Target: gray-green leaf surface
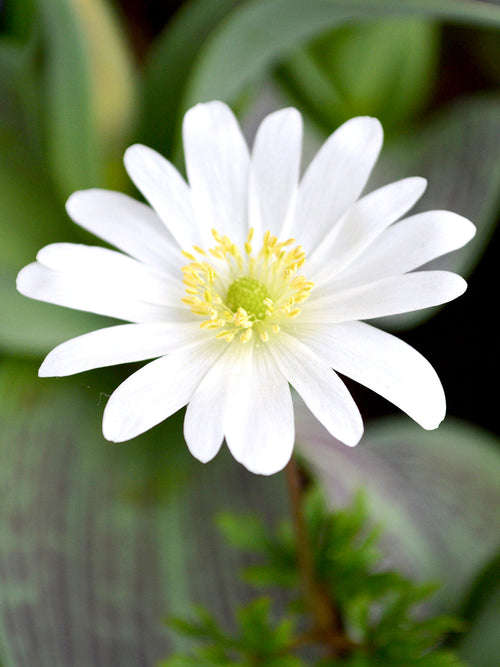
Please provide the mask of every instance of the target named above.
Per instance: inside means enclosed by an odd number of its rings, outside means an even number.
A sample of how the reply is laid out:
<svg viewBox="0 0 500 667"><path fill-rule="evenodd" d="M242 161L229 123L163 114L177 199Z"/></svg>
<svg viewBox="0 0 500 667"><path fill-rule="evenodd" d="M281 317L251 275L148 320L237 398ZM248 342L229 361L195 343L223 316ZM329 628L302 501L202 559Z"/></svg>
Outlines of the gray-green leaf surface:
<svg viewBox="0 0 500 667"><path fill-rule="evenodd" d="M8 667L23 665L50 665L56 667L97 665L124 666L150 665L168 653L170 642L163 621L168 615L185 615L193 602L207 605L223 622L232 616L232 609L246 598L247 592L237 575L241 557L223 543L213 524L213 515L229 506L241 512L252 510L270 517L282 516L287 511L281 476L266 478L251 475L224 453L207 467L196 462L188 453L182 440L180 416L134 441L117 446L104 441L100 432L100 417L109 385L98 375L83 376L73 383L69 380L36 380L36 369L30 364L4 362L0 367L0 444L2 460L0 479L0 641Z"/></svg>

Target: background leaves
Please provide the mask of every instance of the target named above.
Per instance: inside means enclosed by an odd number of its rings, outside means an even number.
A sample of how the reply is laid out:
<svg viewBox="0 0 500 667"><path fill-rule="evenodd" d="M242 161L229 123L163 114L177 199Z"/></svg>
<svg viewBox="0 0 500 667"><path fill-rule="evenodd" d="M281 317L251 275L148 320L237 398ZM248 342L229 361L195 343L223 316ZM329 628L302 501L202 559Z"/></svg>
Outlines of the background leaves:
<svg viewBox="0 0 500 667"><path fill-rule="evenodd" d="M447 268L470 274L491 241L500 198L498 62L499 7L492 3L464 0L210 0L189 1L147 50L143 69L137 58L137 26L125 25L126 1L119 19L105 0L22 0L3 4L0 46L0 349L9 356L0 365L0 494L0 656L7 665L30 664L151 664L172 646L161 621L168 614L183 614L194 601L207 604L225 624L237 603L247 599L247 588L235 579L240 560L219 541L211 519L221 508L253 509L272 521L288 512L281 480L251 477L224 454L205 468L189 458L182 440L181 414L139 440L116 447L102 441L99 412L123 371L97 372L62 381L36 380L37 366L16 361L15 356L40 356L60 341L104 325L102 319L24 299L13 288L17 269L33 259L38 248L51 241L90 240L65 216L64 199L72 190L96 185L124 190L131 188L120 161L125 146L138 138L178 161L180 119L191 103L216 97L231 102L243 119L249 136L269 101L298 100L306 118L309 153L349 113L381 113L387 128L385 149L371 185L417 174L430 178L422 208L450 208L472 218L479 228L477 238L466 250L445 258ZM394 563L416 576L442 578L446 585L438 598L441 609L463 609L470 628L459 645L470 664L489 667L499 650L495 627L498 615L497 567L498 441L470 425L451 421L435 433L424 433L397 419L368 430L365 443L353 453L327 440L301 411L296 422L304 453L322 476L334 502L345 502L359 485L368 487L372 516L387 526L386 549ZM461 24L466 55L489 83L490 95L477 95L474 84L468 99L446 98L440 77L447 46L442 24ZM468 325L481 330L481 343L468 344L467 354L455 355L457 391L482 397L485 391L477 381L473 391L465 384L477 348L493 347L486 311ZM446 349L460 344L464 321L437 345L434 359L442 364ZM414 325L431 313L390 324L391 328ZM460 300L460 319L469 317ZM406 76L399 76L404 59Z"/></svg>
<svg viewBox="0 0 500 667"><path fill-rule="evenodd" d="M0 644L5 648L6 664L75 665L126 665L153 664L170 646L162 620L168 615L185 614L193 601L209 606L224 622L245 592L236 575L240 557L222 546L212 522L213 514L228 506L276 517L287 512L281 477L265 478L251 475L228 456L222 456L211 466L203 466L192 459L182 443L180 417L133 442L116 447L100 438L100 413L104 400L97 387L88 387L84 382L34 381L35 367L4 362L0 369L0 414L1 444L0 493L2 497L2 519L0 525Z"/></svg>
<svg viewBox="0 0 500 667"><path fill-rule="evenodd" d="M324 486L332 504L345 503L359 487L365 487L372 516L384 528L383 539L390 563L413 577L440 582L442 586L436 598L440 610L465 608L472 637L463 639L464 655L470 665L480 667L496 649L498 636L493 627L498 609L497 588L492 583L497 573L500 544L500 520L498 512L500 501L500 457L498 440L474 426L449 419L436 431L425 432L402 418L394 418L371 424L358 448L349 449L340 445L300 405L295 407L298 413L298 439L301 451ZM478 573L494 559L489 575L482 575L477 584L473 583ZM490 591L482 598L488 586Z"/></svg>
<svg viewBox="0 0 500 667"><path fill-rule="evenodd" d="M77 240L83 237L64 212L64 200L73 190L95 185L120 187L126 180L121 161L134 115L136 100L131 55L108 4L100 0L93 0L84 4L71 0L50 0L46 2L23 2L11 4L5 17L6 31L0 38L0 276L2 315L0 322L0 348L31 355L40 355L58 342L102 325L103 319L28 301L15 291L15 277L20 268L34 259L38 249L51 242Z"/></svg>
<svg viewBox="0 0 500 667"><path fill-rule="evenodd" d="M176 117L177 128L184 111L195 103L212 99L221 99L234 105L247 86L251 85L301 43L305 42L344 22L355 20L365 20L387 16L413 15L496 27L500 27L500 15L497 9L482 2L444 0L422 3L417 0L359 0L355 3L338 0L309 0L306 4L301 0L255 0L239 5L203 39L204 35L199 35L203 41L186 79L183 92L179 96ZM173 75L175 61L169 57L186 34L186 50L189 49L191 30L191 13L187 10L179 19L174 31L166 30L162 47L156 53L158 60L151 63L153 70L163 69L163 82ZM160 124L165 112L164 105L171 106L169 97L163 103L149 104L143 110L144 117L155 125ZM205 2L191 3L191 11L196 16ZM159 79L151 76L150 80L158 85ZM168 147L160 145L160 150Z"/></svg>

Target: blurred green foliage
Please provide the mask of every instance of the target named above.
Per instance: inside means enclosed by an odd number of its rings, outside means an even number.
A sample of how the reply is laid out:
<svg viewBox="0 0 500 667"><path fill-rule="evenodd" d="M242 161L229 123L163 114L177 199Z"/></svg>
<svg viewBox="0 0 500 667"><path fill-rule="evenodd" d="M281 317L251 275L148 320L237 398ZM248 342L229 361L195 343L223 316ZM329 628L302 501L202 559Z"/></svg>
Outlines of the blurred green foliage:
<svg viewBox="0 0 500 667"><path fill-rule="evenodd" d="M291 57L278 69L278 75L291 97L328 133L353 116L368 115L379 118L386 133L412 120L429 100L437 77L440 40L438 27L435 23L418 19L390 19L379 21L347 25L322 36L311 44L296 49Z"/></svg>
<svg viewBox="0 0 500 667"><path fill-rule="evenodd" d="M0 451L2 458L0 481L0 654L5 665L151 664L168 650L174 654L187 648L186 640L167 638L159 619L166 614L184 615L194 600L210 608L221 621L216 624L203 612L189 630L228 642L226 648L270 662L300 631L295 609L284 615L264 597L243 608L234 634L228 633L228 612L249 599L248 588L234 579L243 559L221 543L211 525L212 516L225 507L252 508L269 521L285 513L283 480L251 477L225 456L204 468L185 452L179 414L147 435L117 448L105 444L100 434L100 408L123 374L120 370L93 372L72 380L38 381L34 364L20 357L38 358L60 341L105 325L104 319L24 299L15 290L15 274L43 245L55 241L89 242L89 237L69 221L63 201L74 190L94 186L133 191L120 160L127 145L142 140L180 164L180 124L184 111L195 102L219 97L235 107L250 132L271 91L271 105L295 101L306 119L306 153L351 114L375 114L383 120L388 140L373 184L416 174L430 178L423 208L451 208L475 221L479 235L462 253L445 258L445 267L471 274L493 236L500 200L499 8L497 3L458 0L190 0L143 49L143 60L137 59L137 27L127 21L127 4L102 0L6 0L0 14L0 346ZM473 426L451 422L429 435L394 420L368 430L363 450L349 452L324 439L301 412L296 425L303 455L333 504L346 504L359 486L365 486L369 517L384 524L382 550L405 576L377 573L373 540L357 542L361 511L338 512L330 528L321 504L310 504L310 529L318 542L320 575L338 598L353 633L369 639L383 664L401 664L391 650L421 651L448 627L409 621L412 606L425 591L407 579L438 578L444 583L433 609L464 616L465 626L454 647L472 667L495 667L499 653L498 521L499 443ZM246 577L252 584L298 585L290 528L274 535L256 518L240 521L225 517L224 526L242 551L261 545L268 564L248 567ZM459 35L488 95L469 85L467 99L446 94L443 67L447 57L444 25L460 25ZM208 650L198 658L170 658L165 665L230 664ZM419 660L420 665L458 664L444 654ZM299 656L280 657L279 667L303 665ZM431 314L424 313L390 326L412 326ZM382 610L375 625L367 624L374 601ZM365 667L373 663L360 654L345 665ZM356 595L357 578L367 585L363 596ZM391 587L398 592L391 598L383 593Z"/></svg>
<svg viewBox="0 0 500 667"><path fill-rule="evenodd" d="M450 616L424 617L415 615L415 609L433 593L435 586L416 585L400 575L381 566L381 555L375 548L377 533L368 523L368 515L360 495L350 507L332 513L328 511L322 495L316 490L309 491L304 504L305 524L310 542L308 546L314 558L314 576L318 585L334 606L337 635L331 630L325 637L314 623L304 623L308 608L301 585L298 567L300 547L289 522L281 525L276 533L270 533L258 518L225 513L219 522L226 536L235 546L261 555L261 564L245 569L246 578L256 586L284 586L290 593L288 607L279 620L270 616L270 599L258 598L238 611L239 633L235 638L223 631L208 611L198 608L196 621L174 619L171 623L176 631L201 643L193 655L174 656L161 663L162 667L211 664L223 667L231 664L277 666L282 665L355 665L397 667L419 665L430 667L458 666L462 664L450 651L438 649L440 641L446 633L458 630L462 625ZM315 647L319 656L313 660L310 652L307 662L301 659L304 647Z"/></svg>

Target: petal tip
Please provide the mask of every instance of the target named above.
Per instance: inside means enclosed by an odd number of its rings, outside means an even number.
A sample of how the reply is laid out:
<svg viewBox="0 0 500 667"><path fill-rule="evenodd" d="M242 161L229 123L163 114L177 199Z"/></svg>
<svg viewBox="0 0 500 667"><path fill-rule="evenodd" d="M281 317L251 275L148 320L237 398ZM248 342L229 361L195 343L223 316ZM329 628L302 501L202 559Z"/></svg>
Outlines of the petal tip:
<svg viewBox="0 0 500 667"><path fill-rule="evenodd" d="M53 377L54 375L50 371L50 362L49 364L45 363L47 362L47 357L42 363L38 370L38 377L42 378L49 377Z"/></svg>
<svg viewBox="0 0 500 667"><path fill-rule="evenodd" d="M283 471L289 462L289 460L282 464L271 466L253 465L249 463L240 462L247 470L253 474L264 476L270 476L278 473Z"/></svg>
<svg viewBox="0 0 500 667"><path fill-rule="evenodd" d="M127 172L132 163L138 155L145 154L143 153L149 149L141 144L137 143L128 147L125 151L123 160L126 168Z"/></svg>
<svg viewBox="0 0 500 667"><path fill-rule="evenodd" d="M123 442L132 439L135 434L130 434L129 430L124 423L124 419L115 414L116 410L113 410L113 403L109 399L104 411L102 425L102 432L105 439L111 442Z"/></svg>
<svg viewBox="0 0 500 667"><path fill-rule="evenodd" d="M107 441L116 443L125 441L131 439L131 436L120 431L116 424L110 423L110 419L106 419L106 412L103 418L102 428L102 432L104 437Z"/></svg>
<svg viewBox="0 0 500 667"><path fill-rule="evenodd" d="M362 438L364 431L363 425L361 428L361 432L359 433L353 434L352 438L345 438L347 439L341 441L344 445L350 448L353 448L357 446L360 442Z"/></svg>
<svg viewBox="0 0 500 667"><path fill-rule="evenodd" d="M38 270L39 262L32 262L26 266L21 269L17 275L16 280L16 288L18 292L24 296L31 297L33 282L33 272Z"/></svg>

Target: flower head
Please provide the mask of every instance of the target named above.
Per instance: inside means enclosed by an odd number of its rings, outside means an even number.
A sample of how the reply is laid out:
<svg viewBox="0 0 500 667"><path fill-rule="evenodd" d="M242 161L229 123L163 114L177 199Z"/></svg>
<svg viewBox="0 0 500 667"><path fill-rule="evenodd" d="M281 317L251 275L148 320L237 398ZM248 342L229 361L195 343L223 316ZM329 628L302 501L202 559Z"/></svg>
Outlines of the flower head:
<svg viewBox="0 0 500 667"><path fill-rule="evenodd" d="M377 119L357 117L342 125L327 141L299 180L302 124L299 111L289 108L268 115L258 130L251 155L230 108L216 101L193 107L184 117L183 136L188 184L161 155L142 145L131 146L124 157L128 173L151 206L116 192L95 189L73 193L66 206L75 222L121 251L64 243L49 245L18 276L18 289L26 296L127 321L62 343L48 354L40 369L40 376L63 376L102 366L154 359L122 383L112 394L104 411L103 431L107 440L124 441L145 432L187 404L184 431L188 448L201 462L214 458L224 438L234 457L254 473L271 474L284 468L291 455L295 438L290 384L331 434L351 447L360 440L363 429L360 413L337 371L382 394L427 429L436 428L445 415L445 397L436 373L422 356L399 339L362 321L437 305L458 297L467 287L461 277L444 271L414 271L425 263L470 241L476 229L467 219L447 211L429 211L400 220L424 192L425 179L409 177L360 197L382 145L382 129Z"/></svg>

